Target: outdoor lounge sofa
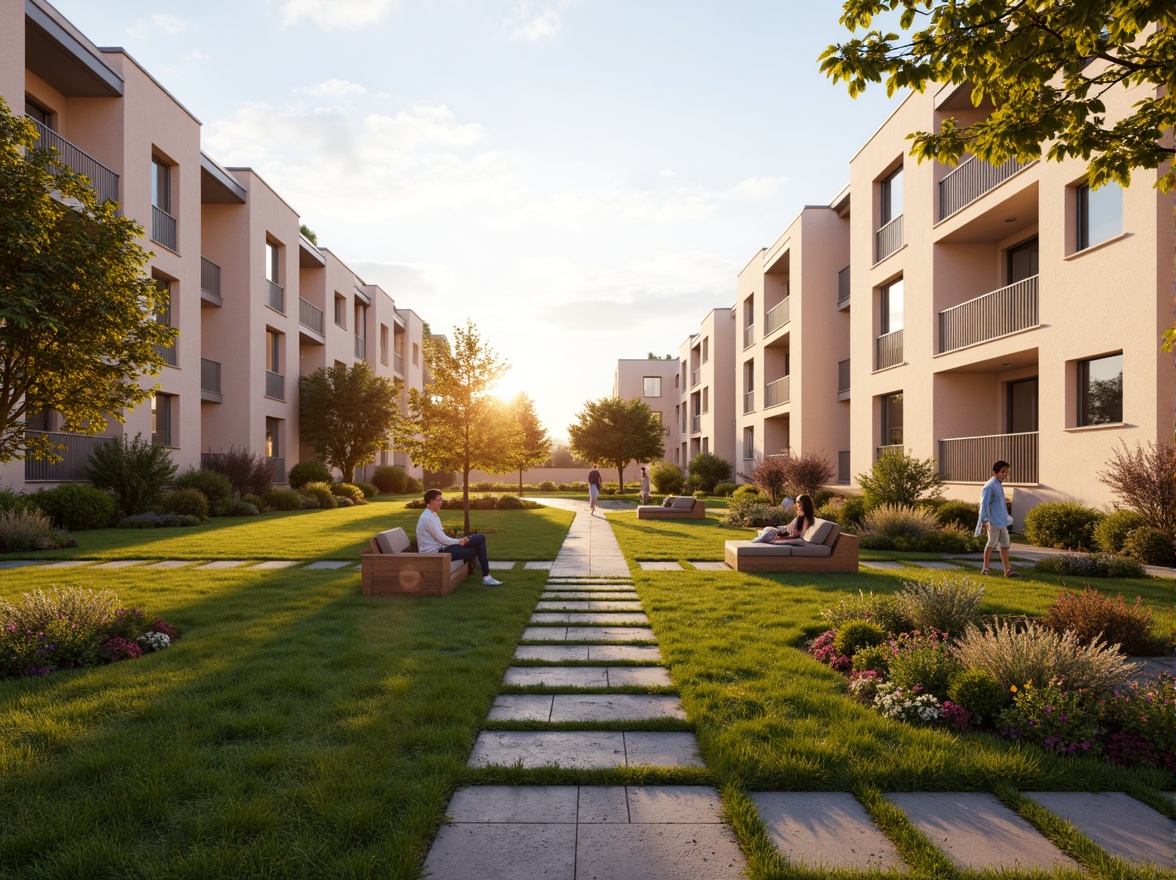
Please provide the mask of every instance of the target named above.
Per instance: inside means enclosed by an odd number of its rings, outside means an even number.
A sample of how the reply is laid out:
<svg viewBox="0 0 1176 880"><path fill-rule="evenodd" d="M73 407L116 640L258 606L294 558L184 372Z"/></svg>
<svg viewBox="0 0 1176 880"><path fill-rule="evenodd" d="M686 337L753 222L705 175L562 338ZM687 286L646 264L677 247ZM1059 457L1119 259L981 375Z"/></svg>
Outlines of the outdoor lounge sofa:
<svg viewBox="0 0 1176 880"><path fill-rule="evenodd" d="M690 496L669 496L662 505L640 505L637 509L638 519L700 519L705 518L705 504L701 499L697 499Z"/></svg>
<svg viewBox="0 0 1176 880"><path fill-rule="evenodd" d="M412 551L410 542L403 528L394 528L379 533L370 540L370 545L361 553L362 591L364 595L373 596L398 594L418 596L443 596L453 591L474 569L475 562L455 559L448 553L418 553Z"/></svg>
<svg viewBox="0 0 1176 880"><path fill-rule="evenodd" d="M747 572L845 572L856 573L858 569L858 540L856 536L843 534L837 524L823 519L816 519L813 525L804 532L802 545L755 543L751 541L729 540L725 542L725 562L734 570Z"/></svg>

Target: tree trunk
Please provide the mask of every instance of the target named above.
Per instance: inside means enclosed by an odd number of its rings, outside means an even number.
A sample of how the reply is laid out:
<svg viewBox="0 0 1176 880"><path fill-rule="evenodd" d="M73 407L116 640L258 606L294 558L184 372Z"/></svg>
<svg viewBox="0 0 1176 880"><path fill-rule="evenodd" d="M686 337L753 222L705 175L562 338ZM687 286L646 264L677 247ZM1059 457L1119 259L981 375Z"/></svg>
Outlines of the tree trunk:
<svg viewBox="0 0 1176 880"><path fill-rule="evenodd" d="M619 480L618 485L620 491L623 492L624 491L623 468L624 462L617 462Z"/></svg>
<svg viewBox="0 0 1176 880"><path fill-rule="evenodd" d="M470 531L469 483L470 466L468 460L463 464L463 497L464 519L464 534L468 535Z"/></svg>
<svg viewBox="0 0 1176 880"><path fill-rule="evenodd" d="M523 470L524 469L520 468L519 473L519 494L520 499L523 495Z"/></svg>
<svg viewBox="0 0 1176 880"><path fill-rule="evenodd" d="M341 466L342 482L349 484L353 482L354 470L354 465L350 463L345 463Z"/></svg>

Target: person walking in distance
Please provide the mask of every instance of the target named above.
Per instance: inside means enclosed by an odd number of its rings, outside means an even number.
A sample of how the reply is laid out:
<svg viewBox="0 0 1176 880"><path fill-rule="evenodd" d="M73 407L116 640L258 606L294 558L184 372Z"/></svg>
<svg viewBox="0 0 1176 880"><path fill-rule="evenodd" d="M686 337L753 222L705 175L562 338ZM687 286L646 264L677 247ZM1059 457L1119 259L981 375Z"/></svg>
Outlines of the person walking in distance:
<svg viewBox="0 0 1176 880"><path fill-rule="evenodd" d="M990 559L993 547L998 547L1005 577L1019 577L1018 573L1012 568L1009 559L1010 538L1008 528L1011 522L1008 513L1002 484L1007 479L1010 468L1009 462L998 460L992 466L993 475L983 487L980 500L978 520L974 535L978 536L983 532L987 531L987 539L983 554L983 565L981 574L986 575L990 574Z"/></svg>
<svg viewBox="0 0 1176 880"><path fill-rule="evenodd" d="M588 476L590 502L590 513L594 514L602 483L601 475L594 462Z"/></svg>
<svg viewBox="0 0 1176 880"><path fill-rule="evenodd" d="M646 467L642 466L640 470L641 471L640 482L640 488L641 504L648 505L650 497L650 478L648 473Z"/></svg>

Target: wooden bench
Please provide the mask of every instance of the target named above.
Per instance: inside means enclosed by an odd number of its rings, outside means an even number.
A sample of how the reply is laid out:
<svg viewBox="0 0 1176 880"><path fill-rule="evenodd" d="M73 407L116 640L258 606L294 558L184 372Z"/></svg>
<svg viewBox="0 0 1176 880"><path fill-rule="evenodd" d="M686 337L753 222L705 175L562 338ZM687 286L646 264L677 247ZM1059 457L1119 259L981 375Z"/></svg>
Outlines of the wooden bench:
<svg viewBox="0 0 1176 880"><path fill-rule="evenodd" d="M474 571L474 560L466 561L455 559L448 553L418 553L412 551L410 541L402 528L395 528L377 534L369 541L369 547L363 550L361 556L362 586L363 595L372 596L399 594L417 596L443 596L451 592Z"/></svg>
<svg viewBox="0 0 1176 880"><path fill-rule="evenodd" d="M858 540L856 536L843 534L837 524L827 520L816 519L812 527L806 530L800 544L772 544L730 540L725 542L725 563L734 570L748 572L843 572L854 573L858 572Z"/></svg>
<svg viewBox="0 0 1176 880"><path fill-rule="evenodd" d="M671 504L653 505L640 505L637 509L638 519L700 519L705 518L705 504L702 499L697 499L690 496L670 496L666 499Z"/></svg>

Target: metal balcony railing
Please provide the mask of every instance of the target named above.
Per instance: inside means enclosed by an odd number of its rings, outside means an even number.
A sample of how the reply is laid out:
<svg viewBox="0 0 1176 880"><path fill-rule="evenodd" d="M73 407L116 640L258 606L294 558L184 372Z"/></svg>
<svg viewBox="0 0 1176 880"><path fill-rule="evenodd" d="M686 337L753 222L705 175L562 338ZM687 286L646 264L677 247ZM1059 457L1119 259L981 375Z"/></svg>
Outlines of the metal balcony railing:
<svg viewBox="0 0 1176 880"><path fill-rule="evenodd" d="M223 398L221 390L221 363L213 360L201 358L201 399L213 402L222 402Z"/></svg>
<svg viewBox="0 0 1176 880"><path fill-rule="evenodd" d="M168 212L157 206L152 206L152 231L151 236L152 240L173 251L178 252L178 243L177 220Z"/></svg>
<svg viewBox="0 0 1176 880"><path fill-rule="evenodd" d="M1037 431L1024 433L941 439L939 443L939 472L944 481L985 483L992 475L991 469L993 461L1004 460L1015 463L1011 483L1038 483L1038 463L1039 435Z"/></svg>
<svg viewBox="0 0 1176 880"><path fill-rule="evenodd" d="M394 371L404 376L404 357L402 353L394 352L393 357L393 365Z"/></svg>
<svg viewBox="0 0 1176 880"><path fill-rule="evenodd" d="M58 449L56 453L62 457L60 461L50 462L46 460L26 458L24 462L25 482L42 481L67 482L87 480L86 471L91 454L101 445L115 441L110 437L94 437L60 432L26 431L26 436L35 436L46 437L55 444L64 445L64 449Z"/></svg>
<svg viewBox="0 0 1176 880"><path fill-rule="evenodd" d="M266 389L265 396L273 399L285 401L284 382L284 376L280 374L267 370L266 373Z"/></svg>
<svg viewBox="0 0 1176 880"><path fill-rule="evenodd" d="M939 200L940 220L946 219L973 202L1033 162L1023 163L1013 157L996 167L973 156L962 163L943 178L939 183Z"/></svg>
<svg viewBox="0 0 1176 880"><path fill-rule="evenodd" d="M838 362L838 395L848 395L850 391L850 380L851 374L850 369L851 359L846 359Z"/></svg>
<svg viewBox="0 0 1176 880"><path fill-rule="evenodd" d="M696 434L701 432L701 419L700 415L696 415L692 417L691 430L691 434Z"/></svg>
<svg viewBox="0 0 1176 880"><path fill-rule="evenodd" d="M38 132L39 146L45 148L55 148L63 163L75 172L84 175L88 178L100 201L118 201L119 197L118 193L119 175L39 121L28 117Z"/></svg>
<svg viewBox="0 0 1176 880"><path fill-rule="evenodd" d="M206 258L201 257L201 292L219 303L222 299L221 286L221 267Z"/></svg>
<svg viewBox="0 0 1176 880"><path fill-rule="evenodd" d="M880 228L876 233L875 263L880 262L904 245L903 222L903 215L899 215Z"/></svg>
<svg viewBox="0 0 1176 880"><path fill-rule="evenodd" d="M299 324L321 336L325 334L325 312L300 296L299 303Z"/></svg>
<svg viewBox="0 0 1176 880"><path fill-rule="evenodd" d="M1039 325L1038 294L1038 275L1031 277L983 295L943 311L939 313L940 353L946 352L998 338Z"/></svg>
<svg viewBox="0 0 1176 880"><path fill-rule="evenodd" d="M175 342L168 345L159 345L155 346L156 351L162 356L164 364L171 366L177 366L178 360Z"/></svg>
<svg viewBox="0 0 1176 880"><path fill-rule="evenodd" d="M366 359L366 341L363 337L355 336L354 352L356 359L362 360Z"/></svg>
<svg viewBox="0 0 1176 880"><path fill-rule="evenodd" d="M880 458L883 455L890 453L901 453L905 451L905 447L901 444L894 444L890 445L883 445L876 448L875 452L876 458Z"/></svg>
<svg viewBox="0 0 1176 880"><path fill-rule="evenodd" d="M286 314L284 289L281 285L267 279L266 284L266 305L282 314Z"/></svg>
<svg viewBox="0 0 1176 880"><path fill-rule="evenodd" d="M851 267L847 266L838 272L838 307L844 306L850 301L851 289Z"/></svg>
<svg viewBox="0 0 1176 880"><path fill-rule="evenodd" d="M696 386L700 383L700 369L695 369L691 374L691 386L692 388Z"/></svg>
<svg viewBox="0 0 1176 880"><path fill-rule="evenodd" d="M768 408L788 403L790 400L790 376L786 375L765 385L764 398L764 407Z"/></svg>
<svg viewBox="0 0 1176 880"><path fill-rule="evenodd" d="M755 394L754 389L743 393L743 414L752 413L755 409Z"/></svg>
<svg viewBox="0 0 1176 880"><path fill-rule="evenodd" d="M743 347L746 348L750 346L754 343L754 325L746 325L743 331Z"/></svg>
<svg viewBox="0 0 1176 880"><path fill-rule="evenodd" d="M785 297L782 301L767 312L765 316L765 337L772 332L790 322L790 297Z"/></svg>
<svg viewBox="0 0 1176 880"><path fill-rule="evenodd" d="M876 364L875 369L879 370L903 363L903 330L900 329L876 338Z"/></svg>

